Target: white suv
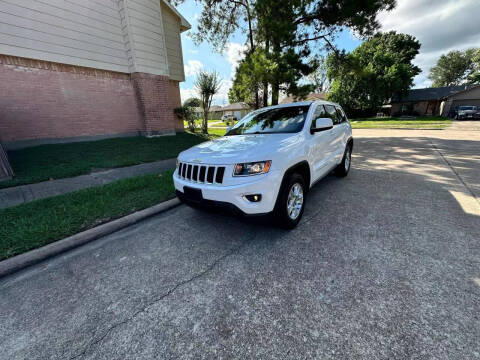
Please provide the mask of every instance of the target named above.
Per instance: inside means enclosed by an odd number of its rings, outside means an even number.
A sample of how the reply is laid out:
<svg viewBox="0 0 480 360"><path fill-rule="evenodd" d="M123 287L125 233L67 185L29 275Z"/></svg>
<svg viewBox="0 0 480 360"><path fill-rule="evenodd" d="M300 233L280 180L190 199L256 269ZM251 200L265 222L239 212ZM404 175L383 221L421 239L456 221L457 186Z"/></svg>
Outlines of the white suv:
<svg viewBox="0 0 480 360"><path fill-rule="evenodd" d="M252 215L272 213L279 224L287 228L294 228L302 217L308 190L319 180L333 170L340 176L346 176L350 168L353 145L352 130L343 110L339 105L325 101L301 102L264 108L250 113L229 130L225 136L217 139L200 144L180 153L177 167L173 178L178 198L189 205L214 206L225 206L245 215Z"/></svg>

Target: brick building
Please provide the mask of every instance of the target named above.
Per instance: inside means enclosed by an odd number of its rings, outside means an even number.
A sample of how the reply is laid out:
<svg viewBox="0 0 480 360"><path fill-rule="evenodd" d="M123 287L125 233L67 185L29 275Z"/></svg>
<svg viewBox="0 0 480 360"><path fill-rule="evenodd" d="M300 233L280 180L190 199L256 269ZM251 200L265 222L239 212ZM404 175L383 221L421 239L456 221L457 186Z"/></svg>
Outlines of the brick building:
<svg viewBox="0 0 480 360"><path fill-rule="evenodd" d="M189 24L175 8L165 0L84 0L80 1L60 0L6 0L0 2L0 141L8 148L16 148L38 144L101 138L115 136L174 134L176 130L183 130L183 123L174 116L173 109L180 105L179 82L184 81L183 59L180 33L190 28Z"/></svg>

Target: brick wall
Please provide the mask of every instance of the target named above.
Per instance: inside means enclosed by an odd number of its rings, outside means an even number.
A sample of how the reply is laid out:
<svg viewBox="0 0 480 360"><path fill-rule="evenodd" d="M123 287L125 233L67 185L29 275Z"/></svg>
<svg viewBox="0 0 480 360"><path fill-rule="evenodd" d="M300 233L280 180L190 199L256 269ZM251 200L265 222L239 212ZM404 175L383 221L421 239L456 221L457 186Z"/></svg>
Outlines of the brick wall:
<svg viewBox="0 0 480 360"><path fill-rule="evenodd" d="M181 98L179 86L179 81L169 80L168 89L168 93L169 103L172 108L172 111L176 108L181 106ZM175 116L174 118L176 131L178 132L180 131L184 131L184 127L183 120L182 120Z"/></svg>
<svg viewBox="0 0 480 360"><path fill-rule="evenodd" d="M138 106L144 125L144 131L146 135L155 135L167 132L174 132L175 126L175 120L172 107L169 103L168 91L169 81L168 76L155 75L140 73L132 73L132 82L136 93Z"/></svg>
<svg viewBox="0 0 480 360"><path fill-rule="evenodd" d="M150 134L173 132L177 125L170 99L176 103L175 95L170 90L168 77L143 74L126 74L20 58L0 56L0 141L9 143L22 140L71 138L88 136L143 133Z"/></svg>

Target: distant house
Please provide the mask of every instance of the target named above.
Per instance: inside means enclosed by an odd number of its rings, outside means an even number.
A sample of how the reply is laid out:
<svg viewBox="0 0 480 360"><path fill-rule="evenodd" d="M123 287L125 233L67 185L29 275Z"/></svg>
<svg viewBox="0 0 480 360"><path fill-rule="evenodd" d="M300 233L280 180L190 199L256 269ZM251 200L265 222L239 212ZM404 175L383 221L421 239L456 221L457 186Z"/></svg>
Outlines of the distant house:
<svg viewBox="0 0 480 360"><path fill-rule="evenodd" d="M222 114L222 107L220 106L214 105L210 107L209 118L211 120L216 120L221 118Z"/></svg>
<svg viewBox="0 0 480 360"><path fill-rule="evenodd" d="M237 102L239 103L235 103L227 105L221 108L222 114L223 115L233 115L239 120L245 116L245 115L251 111L250 107L244 102Z"/></svg>
<svg viewBox="0 0 480 360"><path fill-rule="evenodd" d="M221 117L223 113L222 112L222 107L220 106L214 105L210 107L209 112L208 119L211 120L219 120ZM194 109L196 118L198 119L203 118L203 108L201 107L195 107Z"/></svg>
<svg viewBox="0 0 480 360"><path fill-rule="evenodd" d="M322 92L317 92L319 93L312 93L308 94L305 98L300 98L293 96L289 96L285 98L280 101L280 104L285 104L294 102L299 101L306 101L325 100L326 98L326 93Z"/></svg>
<svg viewBox="0 0 480 360"><path fill-rule="evenodd" d="M435 116L448 116L451 109L461 105L471 105L480 106L480 86L471 86L463 85L461 86L454 86L434 88L414 89L410 90L406 96L400 96L396 94L392 97L391 104L391 116L406 115Z"/></svg>

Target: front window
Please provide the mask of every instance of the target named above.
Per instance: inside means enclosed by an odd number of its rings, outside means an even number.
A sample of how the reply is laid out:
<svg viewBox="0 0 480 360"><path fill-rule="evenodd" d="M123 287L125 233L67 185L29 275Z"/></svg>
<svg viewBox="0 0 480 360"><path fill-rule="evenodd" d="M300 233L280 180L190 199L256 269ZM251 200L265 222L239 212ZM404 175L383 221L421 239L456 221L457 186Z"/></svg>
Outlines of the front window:
<svg viewBox="0 0 480 360"><path fill-rule="evenodd" d="M460 110L466 111L467 110L475 110L475 107L473 106L460 106L459 109Z"/></svg>
<svg viewBox="0 0 480 360"><path fill-rule="evenodd" d="M236 135L251 134L289 133L295 133L300 132L303 128L310 105L305 106L294 106L269 109L261 109L251 113L245 117L227 132L226 136Z"/></svg>

